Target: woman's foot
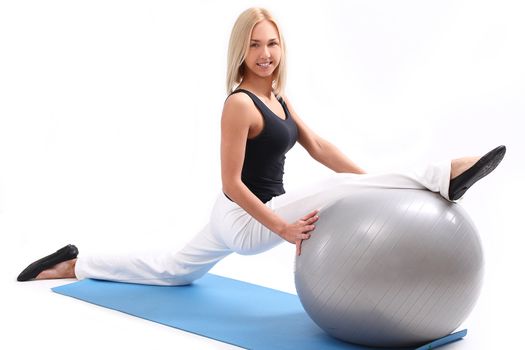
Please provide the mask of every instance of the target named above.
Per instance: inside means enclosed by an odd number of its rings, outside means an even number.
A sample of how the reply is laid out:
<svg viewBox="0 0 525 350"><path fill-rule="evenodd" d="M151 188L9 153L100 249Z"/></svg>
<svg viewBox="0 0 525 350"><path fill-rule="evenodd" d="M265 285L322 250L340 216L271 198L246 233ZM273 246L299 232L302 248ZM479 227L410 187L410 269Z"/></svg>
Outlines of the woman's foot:
<svg viewBox="0 0 525 350"><path fill-rule="evenodd" d="M451 169L450 178L451 180L455 178L466 171L468 169L472 167L481 157L465 157L461 158L455 159L451 161Z"/></svg>
<svg viewBox="0 0 525 350"><path fill-rule="evenodd" d="M74 277L74 267L76 263L76 259L78 254L78 250L76 246L69 244L53 253L34 262L26 267L20 274L17 279L19 281L28 281L40 277L37 279L50 278L57 278ZM69 265L67 264L60 265L60 264L69 261ZM49 277L52 276L56 276L58 275L61 277ZM71 266L71 264L73 269L71 273ZM63 277L62 274L66 274Z"/></svg>
<svg viewBox="0 0 525 350"><path fill-rule="evenodd" d="M462 197L467 190L476 182L490 173L497 167L503 158L506 152L506 146L500 146L492 150L482 157L467 157L456 159L451 162L451 169L449 191L449 200L456 200Z"/></svg>
<svg viewBox="0 0 525 350"><path fill-rule="evenodd" d="M36 280L47 279L76 278L75 271L76 259L71 259L57 264L52 267L41 272L35 277Z"/></svg>

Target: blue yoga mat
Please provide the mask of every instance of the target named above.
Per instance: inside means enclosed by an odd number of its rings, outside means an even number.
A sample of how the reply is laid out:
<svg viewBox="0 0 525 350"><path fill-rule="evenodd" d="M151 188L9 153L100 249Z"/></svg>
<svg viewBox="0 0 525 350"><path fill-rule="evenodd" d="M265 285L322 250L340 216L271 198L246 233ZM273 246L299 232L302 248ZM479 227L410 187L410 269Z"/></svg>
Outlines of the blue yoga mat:
<svg viewBox="0 0 525 350"><path fill-rule="evenodd" d="M208 274L191 285L176 287L153 286L112 282L88 279L54 288L55 292L108 308L238 346L250 349L289 349L316 350L321 349L372 350L373 348L349 344L338 340L328 335L309 318L296 295L212 274ZM444 344L460 339L466 335L466 329L420 347L416 350L433 349Z"/></svg>

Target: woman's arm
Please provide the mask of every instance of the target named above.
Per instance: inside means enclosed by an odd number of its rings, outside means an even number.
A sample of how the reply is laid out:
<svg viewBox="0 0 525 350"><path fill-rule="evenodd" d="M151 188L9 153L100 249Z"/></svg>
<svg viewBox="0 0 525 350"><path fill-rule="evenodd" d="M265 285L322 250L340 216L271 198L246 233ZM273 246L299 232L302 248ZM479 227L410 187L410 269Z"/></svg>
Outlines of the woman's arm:
<svg viewBox="0 0 525 350"><path fill-rule="evenodd" d="M249 97L242 94L234 94L227 99L224 106L221 122L221 173L223 192L255 219L272 231L291 243L296 243L297 249L297 254L300 254L300 244L303 239L308 239L311 234L307 233L315 228L313 224L317 219L317 210L311 213L291 225L276 214L256 197L241 180L241 173L244 160L246 142L250 129L257 121L257 116L250 107L253 103Z"/></svg>
<svg viewBox="0 0 525 350"><path fill-rule="evenodd" d="M298 141L308 152L313 158L322 164L336 172L341 173L351 173L364 174L366 172L344 154L333 144L319 136L302 121L294 110L289 101L284 95L283 97L288 108L298 128L299 136Z"/></svg>

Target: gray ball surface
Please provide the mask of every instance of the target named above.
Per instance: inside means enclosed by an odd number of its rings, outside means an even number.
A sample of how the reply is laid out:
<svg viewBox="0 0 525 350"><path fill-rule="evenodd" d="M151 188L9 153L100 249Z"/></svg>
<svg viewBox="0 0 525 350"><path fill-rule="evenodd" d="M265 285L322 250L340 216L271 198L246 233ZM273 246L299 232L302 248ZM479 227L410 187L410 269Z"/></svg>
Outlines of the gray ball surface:
<svg viewBox="0 0 525 350"><path fill-rule="evenodd" d="M449 334L465 320L474 306L480 292L483 276L483 258L481 242L472 220L460 205L446 201L440 195L426 190L366 188L340 200L321 210L319 220L309 240L303 241L301 255L296 258L295 282L298 295L306 311L316 324L333 336L345 341L370 346L400 347L421 344Z"/></svg>

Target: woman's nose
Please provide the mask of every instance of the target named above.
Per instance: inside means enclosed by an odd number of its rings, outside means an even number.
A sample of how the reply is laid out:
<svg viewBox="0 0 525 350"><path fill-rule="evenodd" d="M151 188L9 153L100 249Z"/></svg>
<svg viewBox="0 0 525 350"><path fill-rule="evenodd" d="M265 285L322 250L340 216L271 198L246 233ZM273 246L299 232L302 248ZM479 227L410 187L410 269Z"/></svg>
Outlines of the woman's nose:
<svg viewBox="0 0 525 350"><path fill-rule="evenodd" d="M269 46L264 46L263 49L262 53L262 57L267 58L271 55L269 53L270 51L268 47Z"/></svg>

